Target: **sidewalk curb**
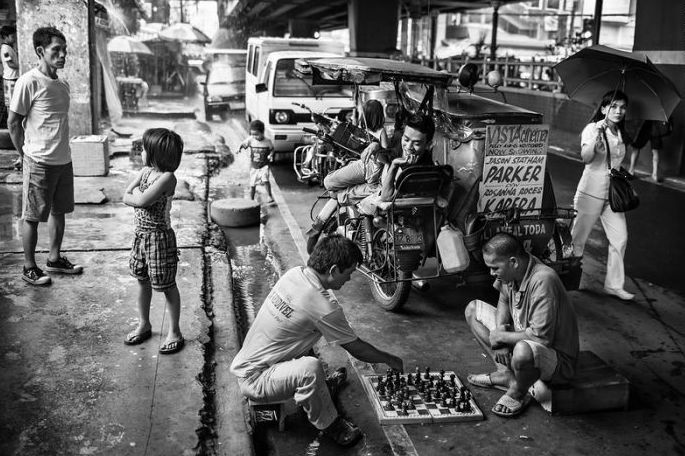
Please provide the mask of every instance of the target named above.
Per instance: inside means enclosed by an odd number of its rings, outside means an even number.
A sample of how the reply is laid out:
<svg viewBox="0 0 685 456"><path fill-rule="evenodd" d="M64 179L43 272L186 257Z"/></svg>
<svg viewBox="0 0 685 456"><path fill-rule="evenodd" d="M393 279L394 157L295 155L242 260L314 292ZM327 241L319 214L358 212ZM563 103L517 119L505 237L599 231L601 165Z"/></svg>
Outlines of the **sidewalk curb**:
<svg viewBox="0 0 685 456"><path fill-rule="evenodd" d="M144 118L167 119L181 119L186 118L195 119L197 118L194 111L186 111L168 112L146 111L124 111L124 117L135 118Z"/></svg>
<svg viewBox="0 0 685 456"><path fill-rule="evenodd" d="M232 271L228 253L208 250L207 252L211 259L211 275L213 295L215 357L216 367L215 375L216 401L216 423L217 439L216 454L224 456L251 456L255 454L252 440L247 423L247 407L245 399L239 389L236 377L228 371L230 364L240 348L238 340L237 325L233 308Z"/></svg>

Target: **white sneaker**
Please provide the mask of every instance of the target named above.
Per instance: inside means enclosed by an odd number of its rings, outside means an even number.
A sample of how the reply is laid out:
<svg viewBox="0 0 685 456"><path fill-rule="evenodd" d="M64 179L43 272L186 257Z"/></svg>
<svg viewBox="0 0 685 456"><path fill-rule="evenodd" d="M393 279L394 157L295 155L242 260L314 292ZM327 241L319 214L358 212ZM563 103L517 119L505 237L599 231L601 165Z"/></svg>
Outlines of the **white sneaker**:
<svg viewBox="0 0 685 456"><path fill-rule="evenodd" d="M608 294L617 297L622 300L629 301L633 300L635 296L634 294L628 292L623 289L608 288L606 287L605 286L604 291Z"/></svg>

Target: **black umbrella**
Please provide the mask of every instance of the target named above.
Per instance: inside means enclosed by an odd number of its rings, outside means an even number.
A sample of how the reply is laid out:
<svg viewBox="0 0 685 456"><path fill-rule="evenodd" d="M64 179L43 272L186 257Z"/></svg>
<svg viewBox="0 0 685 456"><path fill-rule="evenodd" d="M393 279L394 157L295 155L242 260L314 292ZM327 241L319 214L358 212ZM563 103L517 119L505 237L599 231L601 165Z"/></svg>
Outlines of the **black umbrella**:
<svg viewBox="0 0 685 456"><path fill-rule="evenodd" d="M596 106L606 92L619 89L629 97L629 107L626 118L666 121L681 99L680 95L672 82L656 68L654 64L645 56L641 54L621 51L602 45L596 45L581 50L554 66L565 85L566 90L570 98L591 106Z"/></svg>

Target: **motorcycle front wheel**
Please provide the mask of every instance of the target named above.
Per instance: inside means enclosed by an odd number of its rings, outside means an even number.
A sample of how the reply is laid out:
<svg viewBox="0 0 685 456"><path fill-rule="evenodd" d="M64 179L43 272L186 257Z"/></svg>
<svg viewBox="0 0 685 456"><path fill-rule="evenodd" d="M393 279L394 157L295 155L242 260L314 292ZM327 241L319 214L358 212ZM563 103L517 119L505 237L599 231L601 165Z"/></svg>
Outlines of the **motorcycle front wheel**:
<svg viewBox="0 0 685 456"><path fill-rule="evenodd" d="M409 296L411 289L411 281L406 281L382 284L376 281L372 280L370 286L372 294L376 302L385 310L394 312L399 311L406 302ZM398 271L398 279L407 279L411 277L411 272Z"/></svg>
<svg viewBox="0 0 685 456"><path fill-rule="evenodd" d="M389 236L385 229L380 229L374 233L372 245L373 254L370 260L370 265L374 275L380 279L390 281L407 279L411 277L411 272L399 270L396 260L392 254L390 254L392 248L388 243ZM371 291L375 300L383 309L394 312L399 311L408 299L411 288L411 281L402 281L383 283L372 279L370 285Z"/></svg>

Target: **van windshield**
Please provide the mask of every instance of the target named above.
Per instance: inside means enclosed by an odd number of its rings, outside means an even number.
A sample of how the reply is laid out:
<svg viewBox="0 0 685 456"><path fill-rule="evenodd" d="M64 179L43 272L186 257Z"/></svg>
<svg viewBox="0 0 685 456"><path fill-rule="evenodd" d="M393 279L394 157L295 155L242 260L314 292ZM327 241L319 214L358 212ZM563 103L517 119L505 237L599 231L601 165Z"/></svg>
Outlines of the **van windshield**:
<svg viewBox="0 0 685 456"><path fill-rule="evenodd" d="M348 98L352 97L352 88L348 85L343 86L333 85L312 85L312 75L307 75L297 74L295 70L295 58L291 59L281 59L277 62L273 93L274 97L303 97L320 98L341 97Z"/></svg>

